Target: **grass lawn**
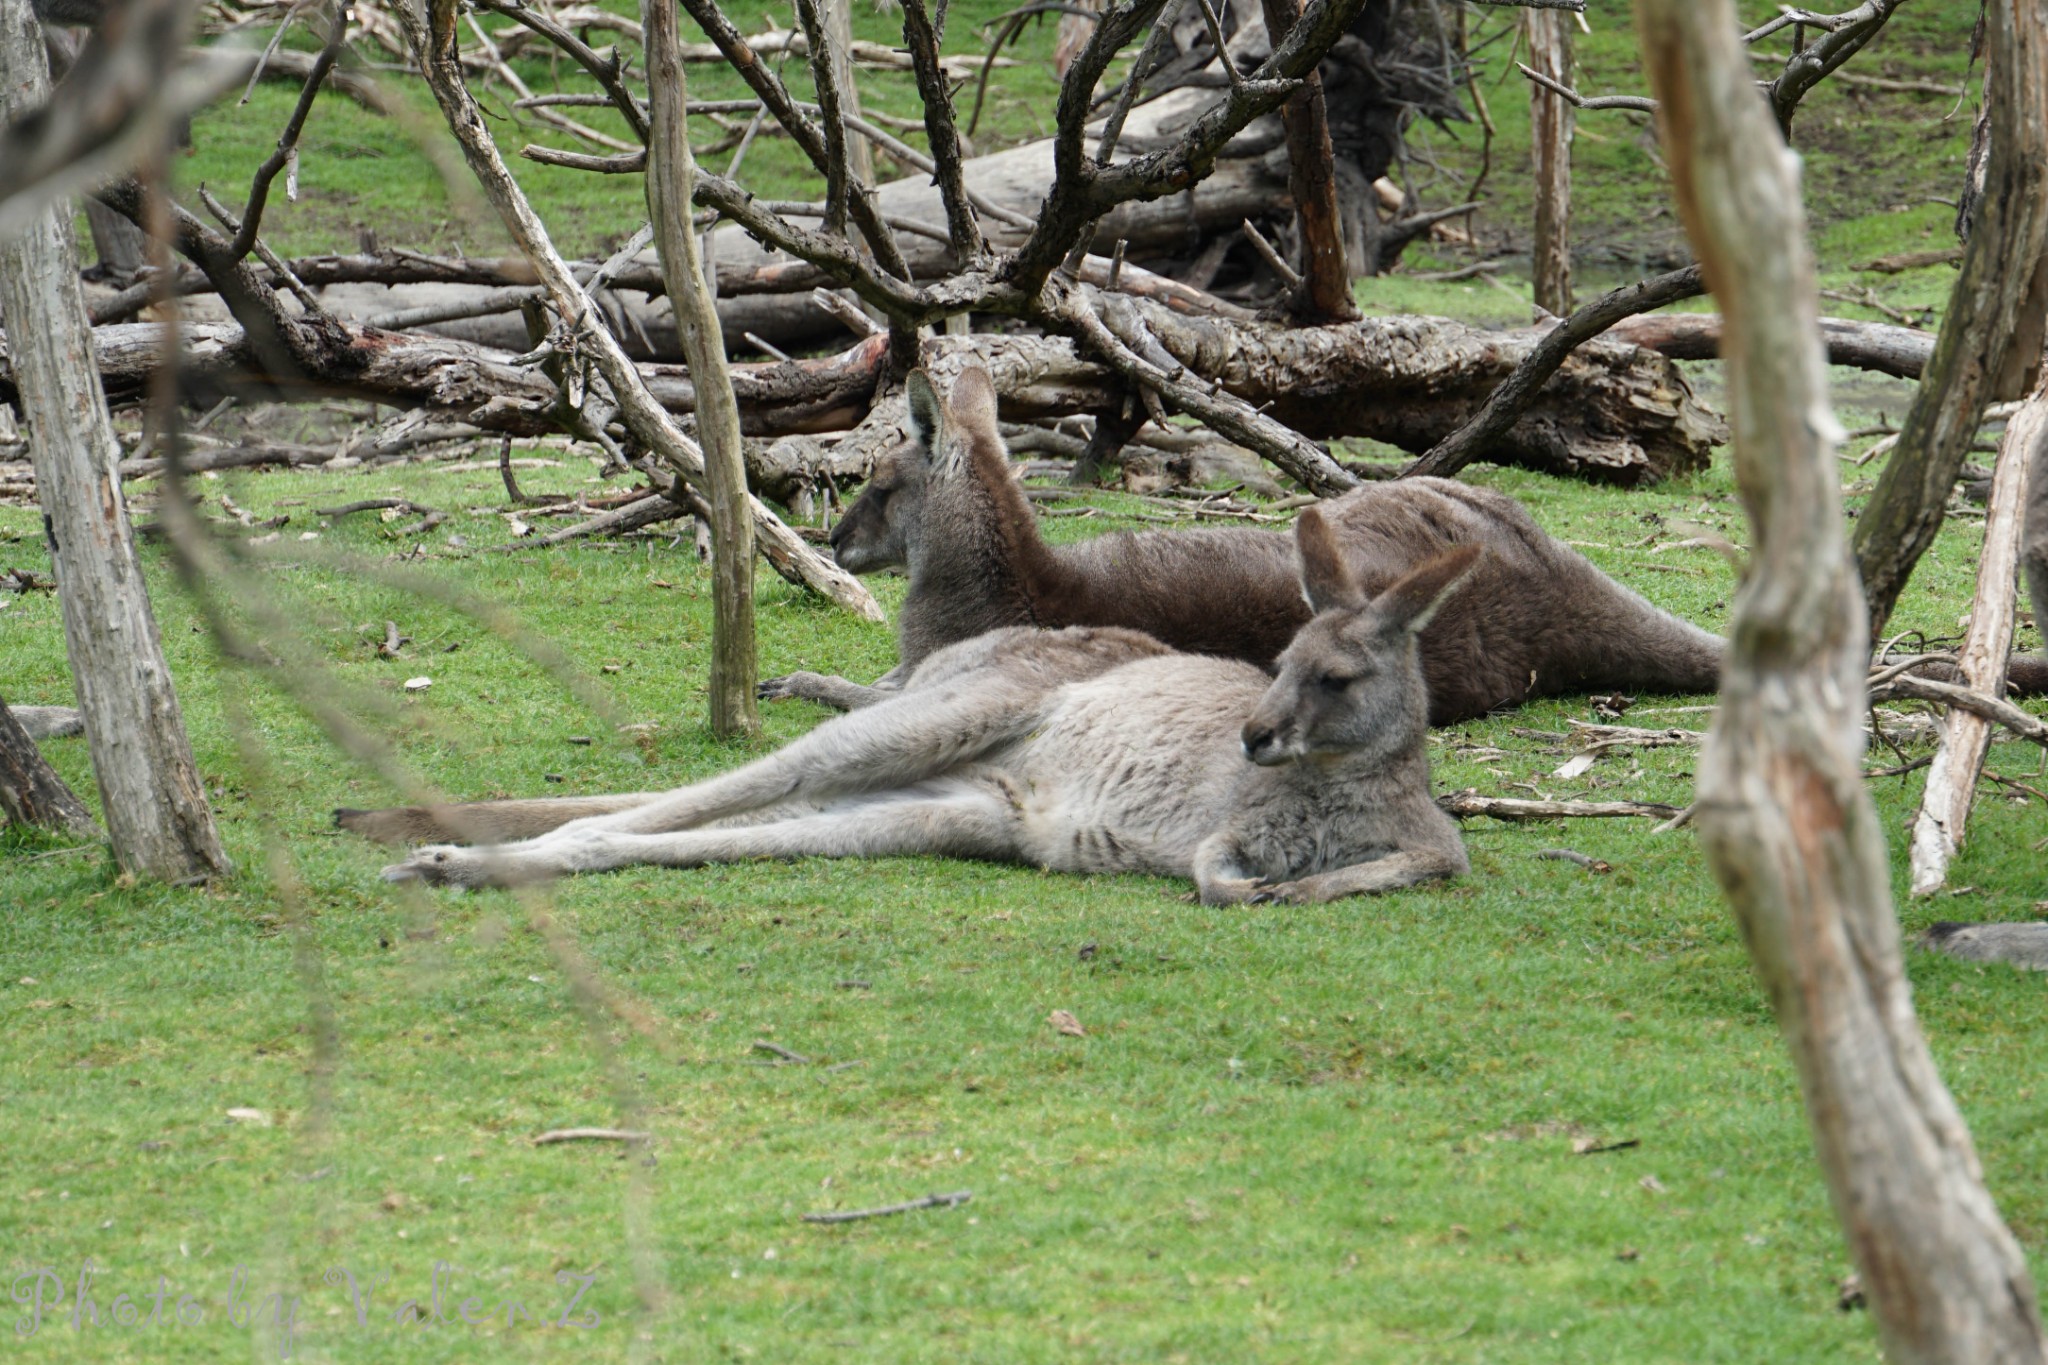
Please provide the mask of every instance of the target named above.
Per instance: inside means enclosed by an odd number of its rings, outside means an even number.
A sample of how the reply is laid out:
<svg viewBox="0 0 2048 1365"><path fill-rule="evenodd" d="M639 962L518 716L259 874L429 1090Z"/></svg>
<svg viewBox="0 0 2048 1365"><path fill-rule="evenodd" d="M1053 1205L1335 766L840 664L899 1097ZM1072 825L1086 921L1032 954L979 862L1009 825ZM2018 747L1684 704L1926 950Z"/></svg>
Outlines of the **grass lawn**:
<svg viewBox="0 0 2048 1365"><path fill-rule="evenodd" d="M1069 877L939 860L770 864L587 877L532 895L435 893L378 881L387 853L330 829L329 809L397 799L375 771L343 756L291 697L217 657L159 549L144 551L192 742L240 874L212 888L131 884L100 850L0 834L0 1275L12 1292L9 1361L208 1361L241 1354L309 1360L1215 1361L1653 1361L1873 1359L1869 1317L1836 1306L1847 1269L1777 1033L1691 836L1621 821L1526 827L1467 822L1473 874L1449 886L1318 907L1200 908L1176 881ZM496 468L227 475L199 490L290 521L249 574L289 628L231 613L425 778L464 798L669 785L722 770L819 722L820 708L772 706L759 744L715 744L701 724L710 582L685 539L485 553L508 541ZM2039 978L1915 955L1909 963L1925 1028L1975 1134L1993 1192L2031 1254L2048 1238L2048 1132L2034 1088L2048 1020ZM1669 522L1749 537L1723 463L1693 479L1626 494L1496 469L1472 470L1656 602L1722 628L1733 571ZM368 224L389 244L493 251L500 239L390 127L328 100L312 127L301 205L272 207L280 250L344 247ZM1436 734L1439 787L1686 800L1691 750L1611 754L1579 778L1555 779L1576 698ZM1867 254L1945 243L1939 209L1888 204L1952 189L1945 142L1917 141L1897 198L1849 200L1858 128L1814 97L1816 221L1830 276ZM1901 905L1905 924L2032 914L2048 810L1986 788L1948 898ZM893 639L764 575L758 597L764 673L806 667L872 678L894 663ZM1654 168L1626 128L1586 116L1584 203L1617 252L1654 253ZM71 691L53 596L0 597L0 687L11 702L68 702ZM570 250L596 250L638 224L640 187L522 170ZM1902 604L1897 625L1952 636L1971 591L1980 525L1953 519ZM1961 79L1960 8L1909 9L1863 59L1874 72ZM237 184L290 97L272 90L200 120L189 177ZM1364 286L1374 307L1527 315L1510 291L1393 279ZM1001 77L1000 127L1019 137L1050 108L1045 31ZM431 536L399 540L370 515L327 523L314 508L397 494L453 513ZM1491 78L1500 233L1515 232L1517 88ZM1837 371L1846 426L1902 411L1910 387ZM0 565L49 572L34 511L0 506ZM1628 89L1625 25L1600 12L1586 89ZM971 1203L830 1228L799 1217L963 1190ZM546 445L527 491L575 493L596 479L583 457ZM590 1125L647 1128L651 1148L529 1142L541 1130ZM1703 698L1642 698L1630 721L1704 729ZM566 661L563 672L448 598L487 601ZM1103 493L1101 519L1046 521L1054 539L1129 523L1144 505ZM1942 298L1945 274L1873 282L1899 307ZM1872 783L1890 828L1913 808L1919 774ZM2036 786L2037 751L1996 744L1990 767ZM90 800L83 741L44 750ZM86 1259L100 1322L72 1324L73 1296ZM1607 860L1605 876L1538 854L1562 846ZM415 639L396 661L376 655L388 620ZM951 46L998 7L960 5ZM1056 1008L1079 1017L1085 1038L1047 1023ZM758 1041L813 1059L776 1067Z"/></svg>

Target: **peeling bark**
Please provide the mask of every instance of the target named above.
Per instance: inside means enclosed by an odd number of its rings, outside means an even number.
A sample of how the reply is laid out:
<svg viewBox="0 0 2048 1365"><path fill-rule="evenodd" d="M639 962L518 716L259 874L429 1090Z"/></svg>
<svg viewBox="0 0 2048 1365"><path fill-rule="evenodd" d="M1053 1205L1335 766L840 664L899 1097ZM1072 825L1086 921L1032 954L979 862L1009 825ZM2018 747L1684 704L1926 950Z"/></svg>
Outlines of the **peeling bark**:
<svg viewBox="0 0 2048 1365"><path fill-rule="evenodd" d="M1179 315L1163 303L1129 300L1171 361L1312 437L1363 436L1421 453L1463 424L1544 334L1535 331L1491 332L1442 318L1388 317L1307 329ZM1702 466L1726 429L1667 359L1620 342L1600 338L1578 348L1486 458L1501 463L1635 486ZM486 430L529 436L561 430L554 385L534 368L511 365L509 356L433 336L356 329L333 374L301 378L270 373L235 326L191 324L184 329L188 381L196 398L311 382L319 393L370 398L395 407L421 406ZM743 432L767 437L847 430L867 415L887 359L887 338L873 337L831 358L733 367ZM1064 339L978 333L969 342L994 370L1006 420L1120 410L1129 391L1109 368L1085 359ZM111 395L139 395L157 361L155 324L120 324L94 330L100 371ZM696 394L685 366L636 366L650 397L673 414L693 412ZM0 402L15 394L8 356L0 350Z"/></svg>
<svg viewBox="0 0 2048 1365"><path fill-rule="evenodd" d="M85 840L101 836L92 814L42 757L30 735L0 698L0 813L8 822L50 828Z"/></svg>

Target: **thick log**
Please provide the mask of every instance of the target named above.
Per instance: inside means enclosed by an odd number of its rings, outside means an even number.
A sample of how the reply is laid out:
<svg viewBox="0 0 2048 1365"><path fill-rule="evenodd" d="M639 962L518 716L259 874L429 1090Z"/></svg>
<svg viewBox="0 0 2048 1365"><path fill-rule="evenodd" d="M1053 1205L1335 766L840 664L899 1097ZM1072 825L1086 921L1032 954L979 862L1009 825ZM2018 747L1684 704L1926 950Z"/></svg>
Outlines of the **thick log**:
<svg viewBox="0 0 2048 1365"><path fill-rule="evenodd" d="M1798 1073L1817 1157L1890 1360L1908 1363L2044 1360L2043 1338L2025 1257L1989 1198L1967 1127L1933 1065L1905 984L1882 827L1861 779L1859 720L1864 711L1867 623L1845 537L1834 448L1841 435L1828 404L1814 268L1806 242L1797 167L1756 90L1731 0L1636 0L1645 57L1680 213L1725 316L1735 471L1753 526L1751 563L1733 613L1720 709L1699 763L1695 822L1708 860L1735 913Z"/></svg>
<svg viewBox="0 0 2048 1365"><path fill-rule="evenodd" d="M2048 447L2048 394L2039 386L2009 422L2000 446L1990 491L1983 544L1969 627L1958 657L1965 687L1997 699L2005 694L2008 655L2017 618L2016 580L2029 460ZM1990 739L1991 722L1960 708L1952 708L1944 719L1910 837L1910 884L1913 895L1929 895L1945 883L1950 862L1964 841L1968 817Z"/></svg>
<svg viewBox="0 0 2048 1365"><path fill-rule="evenodd" d="M1310 437L1366 436L1421 454L1467 421L1543 335L1532 331L1490 332L1448 319L1394 316L1324 327L1290 329L1167 315L1148 309L1148 325L1169 353L1193 371ZM1494 462L1636 486L1704 466L1711 446L1726 438L1722 418L1699 402L1673 364L1638 348L1601 338L1578 347L1485 456Z"/></svg>
<svg viewBox="0 0 2048 1365"><path fill-rule="evenodd" d="M1171 360L1310 437L1364 436L1420 452L1464 423L1543 334L1537 331L1489 332L1444 318L1388 317L1310 329L1185 316L1158 302L1133 301ZM1486 457L1500 463L1633 485L1700 467L1724 429L1719 416L1699 402L1669 360L1601 338L1578 349ZM356 329L335 366L299 392L370 398L393 407L421 407L488 431L530 436L559 431L553 384L533 367L512 365L509 356L438 337ZM886 337L872 337L831 358L733 367L744 432L766 437L849 430L869 411L887 352ZM994 372L1006 421L1120 410L1129 391L1108 367L1083 359L1069 341L1043 337L978 334L965 340ZM196 397L269 390L291 378L267 372L234 325L186 326L187 379ZM159 331L155 324L119 324L94 331L100 371L110 394L127 399L141 394L156 363ZM683 366L637 366L645 390L671 414L694 412L695 391ZM0 337L0 402L14 399L12 369Z"/></svg>
<svg viewBox="0 0 2048 1365"><path fill-rule="evenodd" d="M14 364L60 600L67 651L114 852L124 870L173 882L226 874L232 867L221 847L182 721L116 473L119 451L93 364L67 204L38 210L20 230L0 236L0 305L16 330ZM15 118L46 101L49 92L42 31L27 0L0 0L0 120Z"/></svg>

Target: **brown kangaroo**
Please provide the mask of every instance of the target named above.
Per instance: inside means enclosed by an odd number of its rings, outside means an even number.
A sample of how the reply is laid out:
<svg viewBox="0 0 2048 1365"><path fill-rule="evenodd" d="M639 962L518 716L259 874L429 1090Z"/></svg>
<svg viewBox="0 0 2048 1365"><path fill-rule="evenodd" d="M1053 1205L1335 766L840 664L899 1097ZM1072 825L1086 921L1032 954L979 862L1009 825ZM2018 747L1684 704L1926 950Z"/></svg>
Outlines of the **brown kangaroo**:
<svg viewBox="0 0 2048 1365"><path fill-rule="evenodd" d="M538 836L500 847L423 847L384 875L461 886L509 884L640 864L683 866L766 857L938 855L1017 863L1073 872L1144 872L1193 878L1204 903L1321 901L1464 873L1468 865L1456 826L1430 799L1425 696L1415 634L1485 552L1469 545L1430 560L1373 598L1356 582L1325 522L1311 510L1298 521L1304 590L1320 611L1281 656L1277 679L1244 662L1173 653L1142 634L1113 628L1001 629L933 653L895 694L824 724L776 753L725 775L660 795L490 803L431 811L338 812L343 826L378 837L430 829L488 827Z"/></svg>
<svg viewBox="0 0 2048 1365"><path fill-rule="evenodd" d="M1013 473L997 426L994 389L984 371L963 371L944 403L921 372L909 380L909 405L917 440L881 462L869 487L835 527L832 539L839 562L857 573L906 564L911 582L899 618L901 664L872 688L816 673L795 673L763 683L763 697L802 697L848 708L871 703L895 688L917 663L941 646L1005 625L1115 625L1145 631L1177 649L1270 664L1311 615L1298 589L1294 550L1286 534L1248 528L1110 534L1072 545L1047 546ZM1590 689L1714 690L1724 642L1652 606L1541 529L1513 498L1448 480L1414 479L1360 488L1320 508L1364 591L1380 592L1417 564L1461 543L1489 550L1471 583L1421 635L1432 724L1454 723L1539 695Z"/></svg>

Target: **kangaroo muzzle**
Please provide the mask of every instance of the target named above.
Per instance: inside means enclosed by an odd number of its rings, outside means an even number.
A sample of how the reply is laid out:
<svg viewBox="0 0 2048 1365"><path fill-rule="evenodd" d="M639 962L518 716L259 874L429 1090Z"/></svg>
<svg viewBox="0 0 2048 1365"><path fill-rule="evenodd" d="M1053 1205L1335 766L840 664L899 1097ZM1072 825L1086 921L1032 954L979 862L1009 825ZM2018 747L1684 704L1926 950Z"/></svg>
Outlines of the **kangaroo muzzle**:
<svg viewBox="0 0 2048 1365"><path fill-rule="evenodd" d="M1245 756L1252 762L1261 766L1273 766L1290 761L1294 756L1275 725L1255 717L1243 726L1241 741Z"/></svg>

